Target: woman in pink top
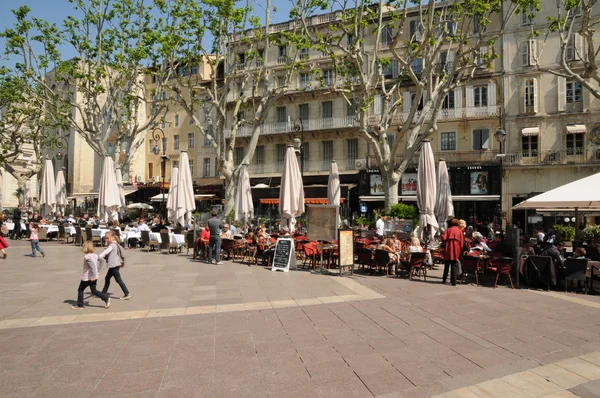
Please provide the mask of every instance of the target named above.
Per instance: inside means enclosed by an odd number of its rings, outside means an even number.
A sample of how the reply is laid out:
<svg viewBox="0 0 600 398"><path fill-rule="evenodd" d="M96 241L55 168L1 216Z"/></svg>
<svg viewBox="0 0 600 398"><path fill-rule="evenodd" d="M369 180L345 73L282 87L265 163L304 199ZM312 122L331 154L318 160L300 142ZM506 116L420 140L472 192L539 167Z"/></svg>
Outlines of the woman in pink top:
<svg viewBox="0 0 600 398"><path fill-rule="evenodd" d="M40 252L43 257L45 257L45 253L42 251L39 245L39 236L38 238L39 227L37 223L31 222L30 223L29 227L30 233L30 238L32 253L32 257L36 257L36 250Z"/></svg>

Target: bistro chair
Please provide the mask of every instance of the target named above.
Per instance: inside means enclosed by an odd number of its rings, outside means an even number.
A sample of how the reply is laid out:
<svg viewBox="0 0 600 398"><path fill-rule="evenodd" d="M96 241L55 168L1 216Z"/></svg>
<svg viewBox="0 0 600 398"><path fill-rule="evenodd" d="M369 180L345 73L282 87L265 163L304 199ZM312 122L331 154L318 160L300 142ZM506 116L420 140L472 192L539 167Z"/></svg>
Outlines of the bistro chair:
<svg viewBox="0 0 600 398"><path fill-rule="evenodd" d="M316 249L317 243L312 241L311 242L305 243L304 246L305 260L304 258L303 267L305 267L308 261L309 265L312 265L314 270L316 270L317 261L317 257L320 256L320 251Z"/></svg>
<svg viewBox="0 0 600 398"><path fill-rule="evenodd" d="M478 276L480 271L480 266L479 256L469 255L465 255L461 260L462 275L460 277L460 283L462 284L466 275L469 274L474 274L476 281L476 285L479 286Z"/></svg>
<svg viewBox="0 0 600 398"><path fill-rule="evenodd" d="M76 245L82 246L84 242L84 240L81 227L79 226L75 226L75 229L76 233L73 242Z"/></svg>
<svg viewBox="0 0 600 398"><path fill-rule="evenodd" d="M141 237L144 247L146 247L148 252L154 247L158 246L159 242L155 239L151 239L149 231L141 231Z"/></svg>
<svg viewBox="0 0 600 398"><path fill-rule="evenodd" d="M62 225L58 225L58 230L59 230L57 238L57 242L59 241L63 241L63 243L66 243L67 241L67 236L65 227L61 224Z"/></svg>
<svg viewBox="0 0 600 398"><path fill-rule="evenodd" d="M197 255L197 250L195 246L194 234L193 230L187 232L186 237L186 246L187 250L186 252L186 256L189 256L189 253L190 247L193 251L193 258L195 259Z"/></svg>
<svg viewBox="0 0 600 398"><path fill-rule="evenodd" d="M586 273L588 261L587 259L579 259L569 258L565 260L564 278L565 290L566 293L568 285L567 281L575 281L586 282Z"/></svg>
<svg viewBox="0 0 600 398"><path fill-rule="evenodd" d="M553 261L551 257L547 256L529 256L526 261L524 267L525 276L528 287L531 287L531 282L538 282L547 286L548 292L552 283L552 272L551 267L553 267Z"/></svg>
<svg viewBox="0 0 600 398"><path fill-rule="evenodd" d="M390 277L390 268L394 268L394 274L398 273L397 272L397 266L398 262L392 260L388 251L381 249L376 249L375 251L374 258L377 269L385 267L386 271L386 277Z"/></svg>
<svg viewBox="0 0 600 398"><path fill-rule="evenodd" d="M176 234L182 234L182 227L183 226L179 225L173 229L173 233Z"/></svg>
<svg viewBox="0 0 600 398"><path fill-rule="evenodd" d="M168 229L164 229L160 231L161 242L160 243L160 253L164 250L166 250L168 254L175 253L178 247L178 246L177 242L171 242L171 241Z"/></svg>
<svg viewBox="0 0 600 398"><path fill-rule="evenodd" d="M409 273L409 280L413 280L412 279L416 272L417 277L423 276L424 281L426 281L427 268L424 262L427 255L427 252L417 252L409 254L408 267L410 268Z"/></svg>
<svg viewBox="0 0 600 398"><path fill-rule="evenodd" d="M86 239L87 241L91 241L94 245L95 244L97 243L99 247L102 243L102 238L98 236L94 236L92 232L92 228L91 227L87 227L85 228L86 234Z"/></svg>
<svg viewBox="0 0 600 398"><path fill-rule="evenodd" d="M40 227L38 230L38 235L39 241L47 241L48 239L47 235L48 233L46 228Z"/></svg>
<svg viewBox="0 0 600 398"><path fill-rule="evenodd" d="M233 254L235 241L232 239L227 238L223 238L221 241L221 259L222 261L225 257L226 254L228 258L233 258Z"/></svg>
<svg viewBox="0 0 600 398"><path fill-rule="evenodd" d="M514 260L509 257L497 257L491 260L491 265L487 267L487 271L496 274L496 276L494 284L494 288L498 287L497 286L498 279L500 275L504 275L508 276L512 290L514 287L511 275L511 271Z"/></svg>
<svg viewBox="0 0 600 398"><path fill-rule="evenodd" d="M366 265L367 266L371 269L373 265L373 251L367 248L364 247L357 250L357 258L359 266L363 266L362 267L363 272Z"/></svg>

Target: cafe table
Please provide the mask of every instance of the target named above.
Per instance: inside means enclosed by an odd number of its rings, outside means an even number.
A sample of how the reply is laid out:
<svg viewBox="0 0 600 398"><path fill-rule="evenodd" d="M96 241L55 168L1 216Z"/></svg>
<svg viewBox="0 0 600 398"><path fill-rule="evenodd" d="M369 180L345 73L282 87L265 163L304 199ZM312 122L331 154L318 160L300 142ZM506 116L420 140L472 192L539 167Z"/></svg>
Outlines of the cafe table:
<svg viewBox="0 0 600 398"><path fill-rule="evenodd" d="M314 247L318 251L322 251L324 260L327 259L327 268L329 269L331 265L331 260L333 252L334 252L338 249L338 245L332 244L319 244Z"/></svg>

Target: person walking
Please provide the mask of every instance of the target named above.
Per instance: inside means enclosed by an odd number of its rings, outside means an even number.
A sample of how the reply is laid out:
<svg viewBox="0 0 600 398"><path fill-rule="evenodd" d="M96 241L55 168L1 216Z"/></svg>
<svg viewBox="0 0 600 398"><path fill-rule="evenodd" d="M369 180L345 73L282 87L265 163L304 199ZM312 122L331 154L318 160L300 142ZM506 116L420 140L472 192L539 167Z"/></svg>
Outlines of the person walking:
<svg viewBox="0 0 600 398"><path fill-rule="evenodd" d="M450 271L452 286L456 286L458 262L459 261L464 242L464 237L462 232L459 228L460 223L458 219L453 218L450 223L450 227L442 234L442 240L444 243L444 258L445 262L442 283L445 284L448 276L448 272Z"/></svg>
<svg viewBox="0 0 600 398"><path fill-rule="evenodd" d="M39 245L39 235L38 237L39 230L39 226L38 224L34 222L30 222L29 227L30 234L30 238L32 253L32 257L36 257L36 250L43 256L41 257L45 257L45 253L42 250Z"/></svg>
<svg viewBox="0 0 600 398"><path fill-rule="evenodd" d="M109 245L99 256L100 258L106 260L108 269L105 279L105 283L101 293L108 294L111 278L114 278L121 288L124 295L120 298L123 300L130 300L131 295L121 277L120 273L120 269L123 263L121 250L123 250L119 244L117 235L112 231L108 231L105 235L105 239Z"/></svg>
<svg viewBox="0 0 600 398"><path fill-rule="evenodd" d="M84 308L83 295L86 288L89 287L93 295L97 296L105 302L105 308L110 308L110 299L108 295L97 290L96 286L99 273L98 265L99 257L95 252L93 242L89 241L83 242L82 251L84 255L83 272L78 289L77 304L71 307L74 310L80 310Z"/></svg>
<svg viewBox="0 0 600 398"><path fill-rule="evenodd" d="M381 215L378 215L378 217L375 226L375 233L376 237L380 240L383 240L384 233L384 229L385 225Z"/></svg>
<svg viewBox="0 0 600 398"><path fill-rule="evenodd" d="M5 239L5 235L7 235L7 228L5 224L4 223L3 215L0 211L0 253L2 254L2 258L5 259L7 258L7 254L5 249L9 246Z"/></svg>
<svg viewBox="0 0 600 398"><path fill-rule="evenodd" d="M14 209L13 214L13 218L14 228L12 234L13 239L20 239L21 237L21 227L22 209L22 205L19 205L18 207Z"/></svg>
<svg viewBox="0 0 600 398"><path fill-rule="evenodd" d="M221 265L222 263L220 260L221 243L221 239L220 235L223 228L222 222L217 216L217 212L214 210L211 212L212 218L208 220L207 224L209 228L210 233L209 242L209 249L208 262L212 264L213 252L215 256L215 261L217 265Z"/></svg>

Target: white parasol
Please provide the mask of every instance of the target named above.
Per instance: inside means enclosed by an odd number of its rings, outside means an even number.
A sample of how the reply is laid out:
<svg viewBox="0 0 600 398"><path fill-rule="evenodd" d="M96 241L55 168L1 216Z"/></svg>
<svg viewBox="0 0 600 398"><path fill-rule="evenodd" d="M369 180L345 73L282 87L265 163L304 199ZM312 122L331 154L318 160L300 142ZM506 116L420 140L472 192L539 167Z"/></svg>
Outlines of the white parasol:
<svg viewBox="0 0 600 398"><path fill-rule="evenodd" d="M41 190L39 199L40 209L40 214L43 218L53 214L55 208L56 202L56 195L54 175L54 168L51 160L47 159L45 162L43 172Z"/></svg>
<svg viewBox="0 0 600 398"><path fill-rule="evenodd" d="M434 235L439 227L434 212L437 195L435 164L431 144L428 140L424 140L421 149L421 154L419 158L417 180L417 202L420 213L419 225L420 239L424 240L426 233L428 229L430 234L429 241L433 240Z"/></svg>
<svg viewBox="0 0 600 398"><path fill-rule="evenodd" d="M302 178L295 152L293 146L288 144L281 181L279 203L279 211L281 219L281 227L288 226L290 234L295 231L296 218L305 212L303 184Z"/></svg>
<svg viewBox="0 0 600 398"><path fill-rule="evenodd" d="M177 220L182 225L190 224L192 212L196 209L191 172L189 161L188 153L182 150L180 157L180 164L178 180L177 195Z"/></svg>
<svg viewBox="0 0 600 398"><path fill-rule="evenodd" d="M448 171L446 163L444 160L440 160L438 165L437 180L437 196L435 208L435 213L441 232L445 231L447 227L447 221L454 217L454 209Z"/></svg>
<svg viewBox="0 0 600 398"><path fill-rule="evenodd" d="M247 169L247 165L242 165L238 179L238 183L236 195L235 208L235 220L240 221L246 225L250 225L254 215L254 209L253 205L250 181Z"/></svg>
<svg viewBox="0 0 600 398"><path fill-rule="evenodd" d="M107 156L104 160L99 190L98 209L98 216L102 220L107 222L110 221L114 221L118 220L118 212L121 202L116 181L114 163L111 157Z"/></svg>

